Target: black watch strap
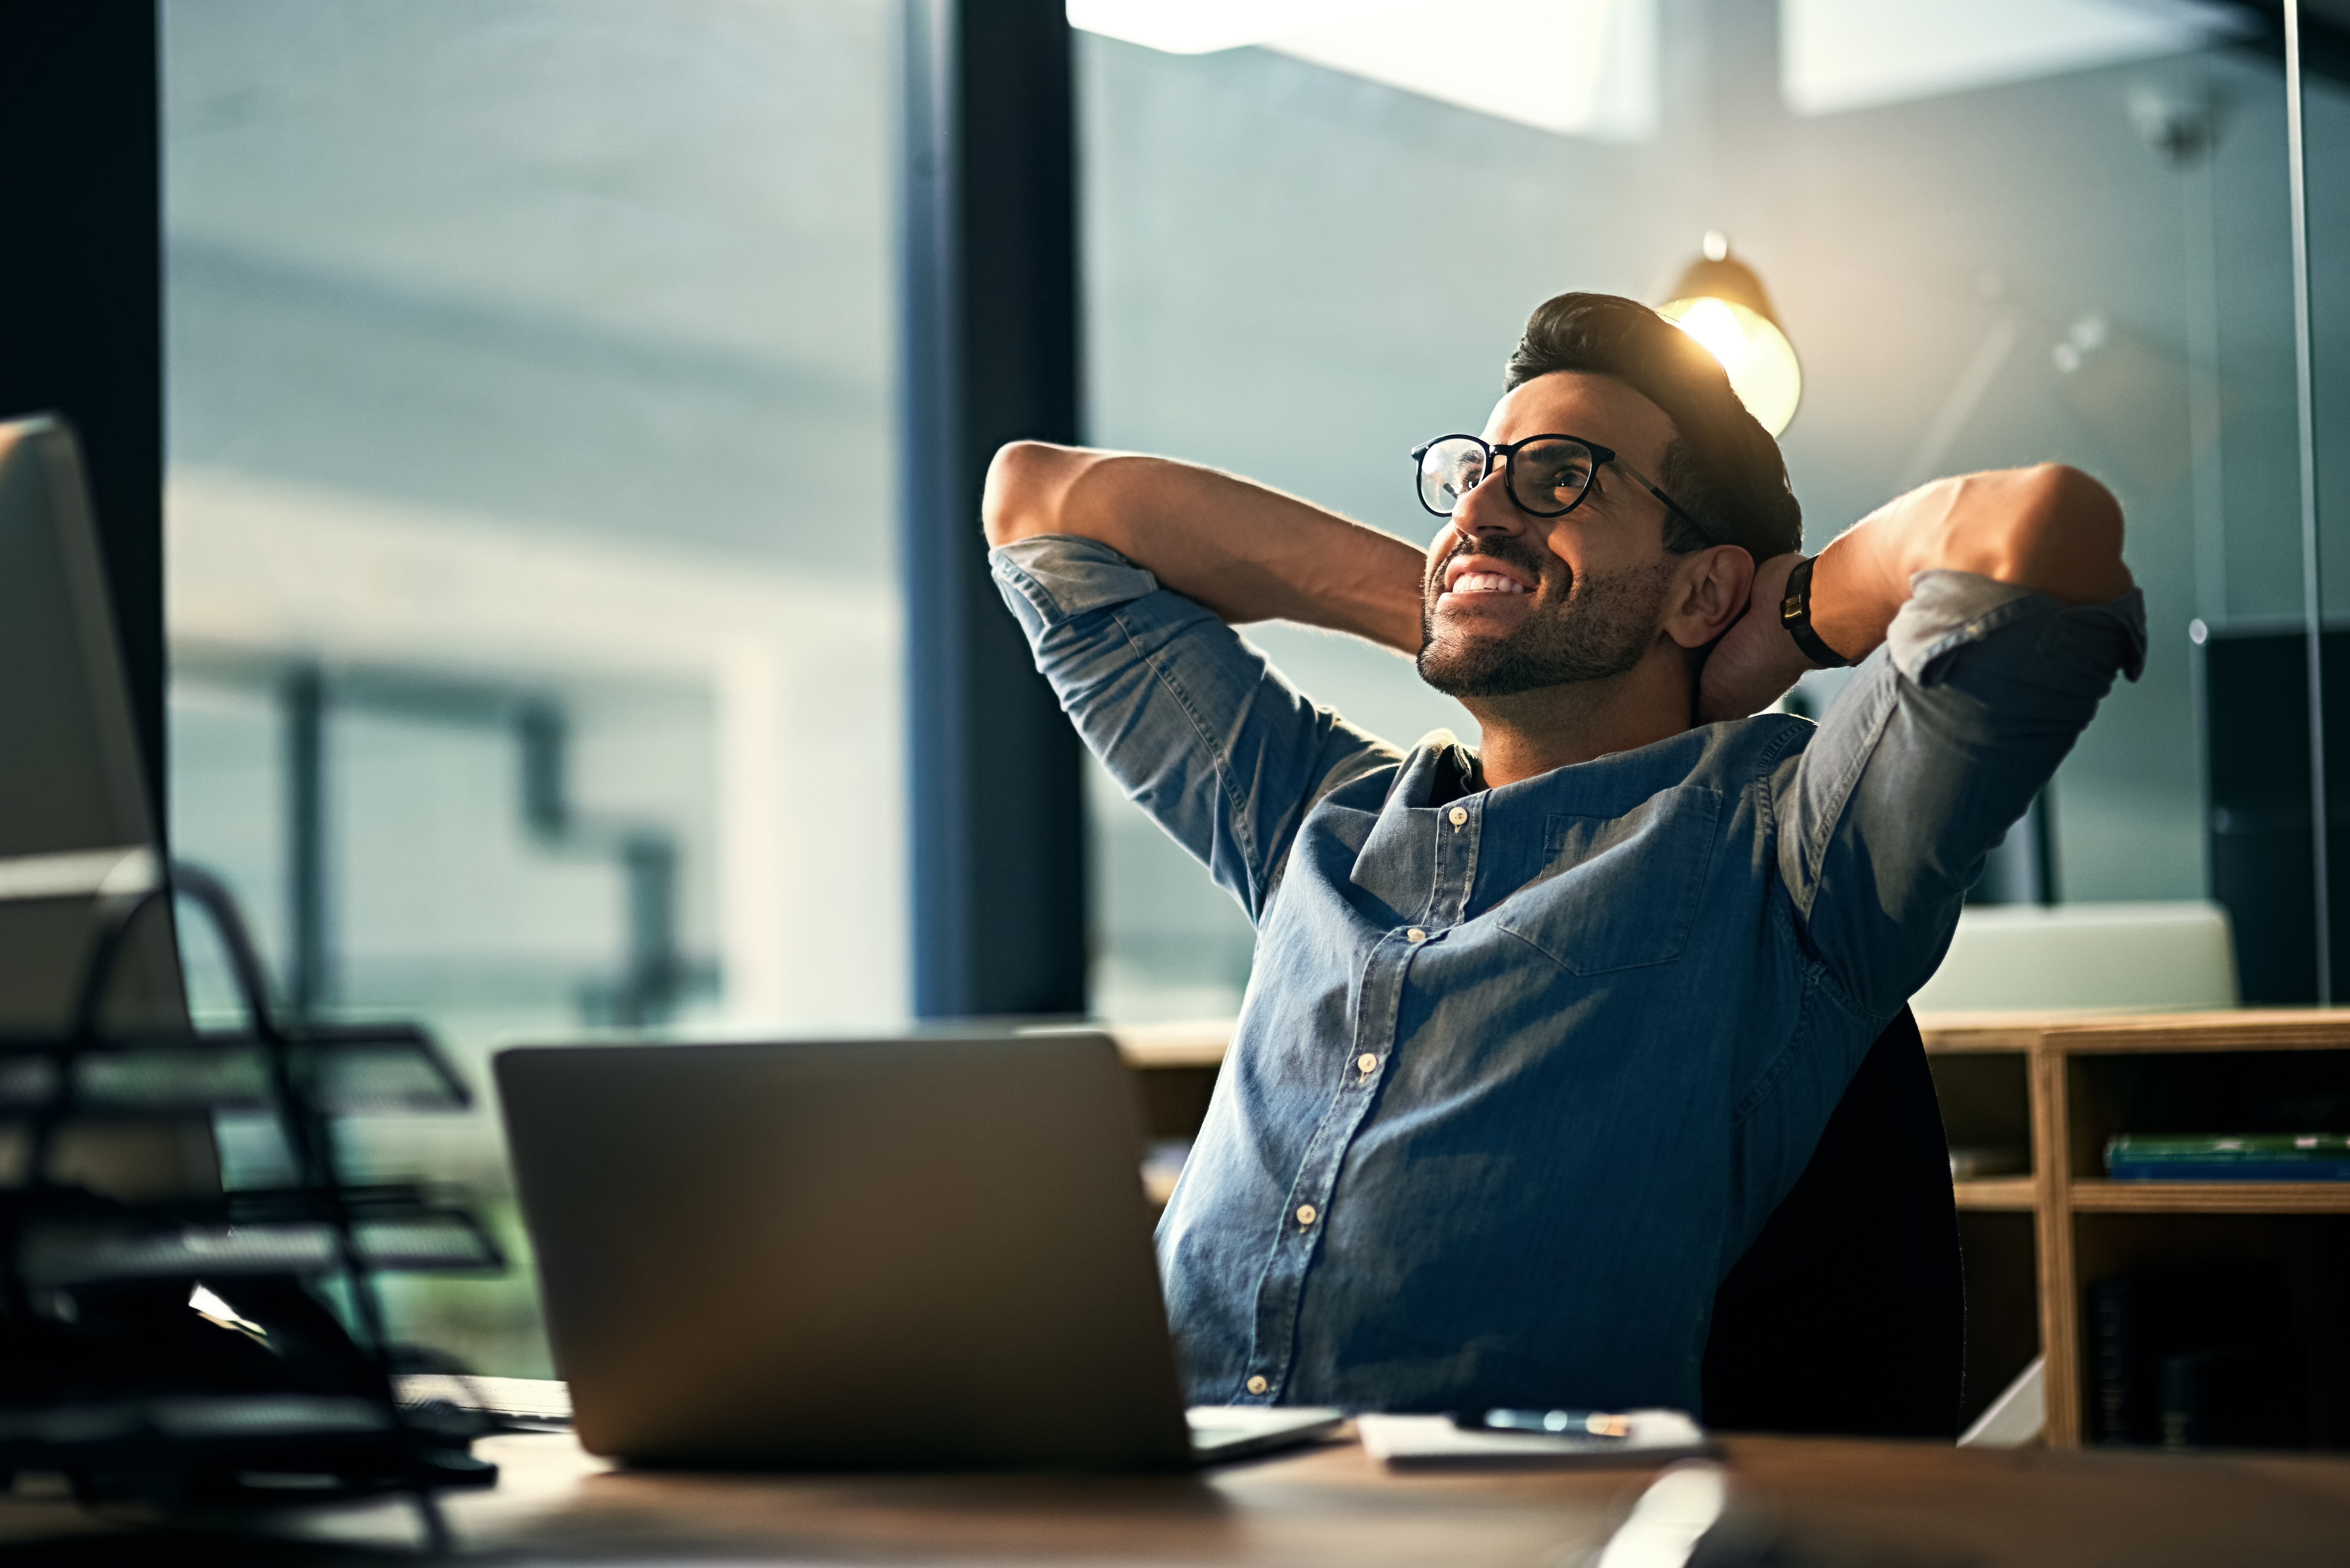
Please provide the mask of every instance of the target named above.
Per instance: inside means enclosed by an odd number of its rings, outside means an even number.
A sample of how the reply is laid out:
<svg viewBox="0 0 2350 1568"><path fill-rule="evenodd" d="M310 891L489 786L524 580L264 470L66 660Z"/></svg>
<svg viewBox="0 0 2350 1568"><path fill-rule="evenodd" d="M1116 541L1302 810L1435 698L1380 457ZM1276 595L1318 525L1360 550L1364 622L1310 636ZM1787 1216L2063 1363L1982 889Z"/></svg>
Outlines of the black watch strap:
<svg viewBox="0 0 2350 1568"><path fill-rule="evenodd" d="M1854 662L1827 646L1811 624L1810 605L1811 580L1816 557L1804 557L1794 567L1787 579L1780 610L1781 624L1801 649L1814 665L1825 668L1846 667Z"/></svg>

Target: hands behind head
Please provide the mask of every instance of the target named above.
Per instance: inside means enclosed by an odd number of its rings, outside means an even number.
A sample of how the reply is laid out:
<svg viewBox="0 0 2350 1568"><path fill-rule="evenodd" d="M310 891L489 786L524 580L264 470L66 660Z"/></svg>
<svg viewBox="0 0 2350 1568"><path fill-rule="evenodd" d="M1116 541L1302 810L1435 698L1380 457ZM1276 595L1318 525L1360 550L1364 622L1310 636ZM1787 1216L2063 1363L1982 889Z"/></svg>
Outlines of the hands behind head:
<svg viewBox="0 0 2350 1568"><path fill-rule="evenodd" d="M1701 723L1744 717L1769 708L1812 665L1780 623L1779 607L1790 572L1803 556L1791 553L1768 559L1758 565L1747 610L1722 636L1704 662L1700 680L1697 720Z"/></svg>

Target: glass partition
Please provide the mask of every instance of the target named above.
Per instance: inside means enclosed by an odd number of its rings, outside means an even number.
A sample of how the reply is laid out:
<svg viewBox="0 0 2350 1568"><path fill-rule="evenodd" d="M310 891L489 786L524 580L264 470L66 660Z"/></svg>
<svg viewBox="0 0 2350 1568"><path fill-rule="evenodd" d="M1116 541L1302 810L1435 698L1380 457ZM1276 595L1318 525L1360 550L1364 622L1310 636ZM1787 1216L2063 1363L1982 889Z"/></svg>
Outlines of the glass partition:
<svg viewBox="0 0 2350 1568"><path fill-rule="evenodd" d="M485 1107L463 1121L359 1129L363 1160L503 1187L485 1057L508 1042L887 1022L906 1010L899 629L889 441L890 10L879 0L717 0L686 8L592 0L172 0L164 5L170 339L168 526L174 846L236 888L297 1011L421 1018L457 1050ZM546 1373L525 1261L507 1281L402 1285L400 1331L500 1373Z"/></svg>
<svg viewBox="0 0 2350 1568"><path fill-rule="evenodd" d="M2210 895L2196 639L2226 628L2299 619L2302 588L2283 79L2275 40L2241 10L2082 0L2063 5L1870 5L1865 0L1562 5L1511 51L1492 39L1527 9L1477 0L1456 7L1386 7L1366 21L1193 55L1101 35L1082 38L1091 439L1231 467L1419 540L1429 531L1408 487L1408 449L1434 432L1481 424L1527 311L1569 287L1616 292L1658 302L1710 243L1756 270L1802 364L1803 399L1783 440L1812 550L1900 490L1940 473L2054 458L2095 472L2122 498L2153 640L2145 679L2115 692L2043 800L2044 829L2012 835L1980 889L1984 897L2086 902L2201 899ZM1100 775L1095 778L1098 1008L1132 1018L1230 1013L1247 978L1249 931L1239 912ZM1345 639L1274 626L1251 632L1310 694L1395 741L1471 723L1399 659ZM2345 403L2350 291L2342 285L2350 183L2337 177L2350 103L2341 80L2312 69L2308 94L2321 410ZM1505 79L1463 85L1441 65L1453 37L1468 57L1605 63L1607 93L1543 107ZM2336 604L2350 565L2331 523L2324 571ZM1835 699L1837 675L1824 671L1798 693L1814 711ZM2321 468L2350 483L2335 417Z"/></svg>

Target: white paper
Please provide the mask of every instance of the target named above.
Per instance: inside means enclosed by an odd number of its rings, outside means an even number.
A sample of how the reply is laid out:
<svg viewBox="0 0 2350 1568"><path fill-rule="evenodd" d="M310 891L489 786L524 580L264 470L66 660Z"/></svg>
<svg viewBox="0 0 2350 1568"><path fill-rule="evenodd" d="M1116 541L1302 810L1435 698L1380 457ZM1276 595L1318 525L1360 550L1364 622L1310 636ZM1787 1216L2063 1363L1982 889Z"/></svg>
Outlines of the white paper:
<svg viewBox="0 0 2350 1568"><path fill-rule="evenodd" d="M1522 1433L1461 1428L1445 1416L1361 1415L1356 1420L1362 1443L1370 1455L1392 1465L1429 1465L1534 1463L1551 1465L1654 1463L1710 1451L1705 1431L1684 1412L1666 1408L1623 1412L1632 1428L1629 1436L1614 1439L1577 1434Z"/></svg>

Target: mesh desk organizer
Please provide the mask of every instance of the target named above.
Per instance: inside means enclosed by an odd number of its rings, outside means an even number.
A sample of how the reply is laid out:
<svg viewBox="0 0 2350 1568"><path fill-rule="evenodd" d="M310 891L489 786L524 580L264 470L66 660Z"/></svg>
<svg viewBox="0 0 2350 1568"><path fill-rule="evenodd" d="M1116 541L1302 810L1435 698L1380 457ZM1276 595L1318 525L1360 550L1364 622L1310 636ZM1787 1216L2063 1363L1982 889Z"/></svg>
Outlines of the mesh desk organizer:
<svg viewBox="0 0 2350 1568"><path fill-rule="evenodd" d="M417 1185L355 1185L343 1178L332 1122L348 1114L463 1110L472 1096L429 1036L412 1026L281 1028L272 1015L258 959L227 890L205 872L177 866L156 889L105 904L71 1025L64 1038L0 1040L0 1116L27 1140L22 1184L0 1189L0 1303L9 1347L0 1361L0 1485L18 1471L61 1473L80 1502L240 1510L407 1494L434 1550L449 1544L435 1490L493 1484L497 1469L470 1453L484 1417L444 1404L402 1407L374 1276L385 1271L501 1272L503 1252L471 1211ZM220 1111L271 1116L291 1156L292 1183L157 1201L128 1202L51 1178L60 1130L69 1122L203 1116ZM109 1037L101 1028L102 1002L135 919L174 894L203 909L221 937L248 1020L244 1032ZM229 1304L228 1314L191 1308L198 1285Z"/></svg>

